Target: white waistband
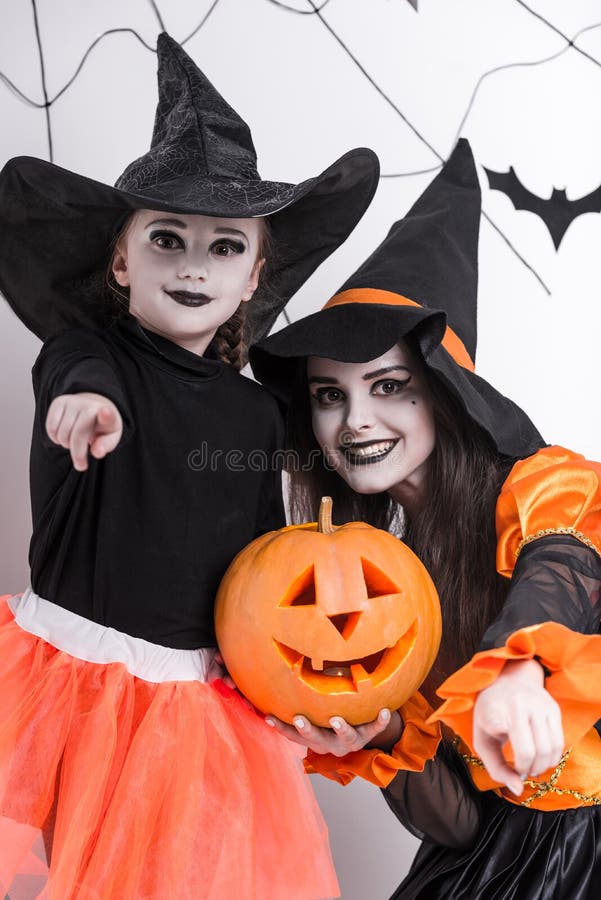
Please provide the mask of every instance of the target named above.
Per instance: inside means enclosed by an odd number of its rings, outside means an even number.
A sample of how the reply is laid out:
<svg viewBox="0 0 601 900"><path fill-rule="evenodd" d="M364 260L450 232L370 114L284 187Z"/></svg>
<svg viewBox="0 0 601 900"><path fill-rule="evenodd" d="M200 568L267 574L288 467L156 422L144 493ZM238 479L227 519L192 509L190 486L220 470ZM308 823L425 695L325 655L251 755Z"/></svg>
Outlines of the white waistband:
<svg viewBox="0 0 601 900"><path fill-rule="evenodd" d="M18 624L22 629L41 638L56 648L65 652L76 658L94 663L122 663L132 675L152 683L171 681L205 681L215 653L214 648L204 648L193 650L167 648L102 625L89 620L40 597L29 588L23 594L12 597L8 602Z"/></svg>

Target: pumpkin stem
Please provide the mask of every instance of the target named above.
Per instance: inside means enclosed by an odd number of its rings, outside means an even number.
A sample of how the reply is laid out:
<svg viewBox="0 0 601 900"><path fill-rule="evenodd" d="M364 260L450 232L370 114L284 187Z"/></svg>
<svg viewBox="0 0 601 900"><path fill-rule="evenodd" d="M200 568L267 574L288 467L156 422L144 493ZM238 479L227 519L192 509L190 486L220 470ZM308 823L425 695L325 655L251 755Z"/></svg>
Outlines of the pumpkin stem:
<svg viewBox="0 0 601 900"><path fill-rule="evenodd" d="M336 530L332 523L332 512L333 502L331 497L327 496L321 498L320 506L318 516L318 533L329 534L333 533Z"/></svg>

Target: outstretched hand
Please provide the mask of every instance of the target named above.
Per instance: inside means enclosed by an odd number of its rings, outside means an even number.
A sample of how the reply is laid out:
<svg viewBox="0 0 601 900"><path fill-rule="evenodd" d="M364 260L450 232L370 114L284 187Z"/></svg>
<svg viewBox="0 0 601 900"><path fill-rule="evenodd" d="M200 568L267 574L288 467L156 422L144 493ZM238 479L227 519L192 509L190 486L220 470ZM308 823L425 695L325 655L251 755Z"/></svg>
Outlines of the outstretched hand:
<svg viewBox="0 0 601 900"><path fill-rule="evenodd" d="M523 793L523 780L530 775L534 777L557 765L564 749L564 737L559 706L544 687L544 671L536 660L508 661L495 682L479 694L474 707L473 734L474 749L481 759L490 776L499 783L504 784L518 797ZM511 745L514 763L513 769L505 759L501 750L508 740Z"/></svg>
<svg viewBox="0 0 601 900"><path fill-rule="evenodd" d="M305 746L317 753L322 754L330 753L340 757L369 745L383 749L389 749L399 740L402 729L402 721L399 712L390 713L389 709L382 709L374 721L353 727L340 717L335 716L330 719L331 728L325 728L314 725L305 717L300 715L294 716L293 725L289 725L271 715L266 718L266 722L274 727L289 739Z"/></svg>
<svg viewBox="0 0 601 900"><path fill-rule="evenodd" d="M96 459L100 459L116 448L122 436L123 428L122 418L115 404L105 397L94 393L83 392L75 394L66 394L56 397L50 405L46 420L46 430L50 440L70 451L74 468L78 471L85 471L88 467L88 450Z"/></svg>

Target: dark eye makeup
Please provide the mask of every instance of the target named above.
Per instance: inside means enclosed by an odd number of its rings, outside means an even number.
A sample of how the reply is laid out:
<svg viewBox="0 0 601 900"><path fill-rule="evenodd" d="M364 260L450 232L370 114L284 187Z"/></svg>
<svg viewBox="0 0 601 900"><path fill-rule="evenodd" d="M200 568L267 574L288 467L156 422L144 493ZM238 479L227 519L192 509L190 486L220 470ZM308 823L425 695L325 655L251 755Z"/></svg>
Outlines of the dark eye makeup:
<svg viewBox="0 0 601 900"><path fill-rule="evenodd" d="M344 395L339 389L329 386L325 386L316 389L311 392L311 396L319 405L331 405L343 399Z"/></svg>
<svg viewBox="0 0 601 900"><path fill-rule="evenodd" d="M181 249L185 249L185 239L175 232L162 229L152 231L149 236L150 242L162 249L168 250ZM247 248L243 242L232 238L219 238L211 243L209 251L216 256L227 257L237 254L241 254L245 252Z"/></svg>
<svg viewBox="0 0 601 900"><path fill-rule="evenodd" d="M375 382L371 387L371 394L382 395L388 396L401 393L411 381L411 375L408 378L400 380L401 379L385 379Z"/></svg>
<svg viewBox="0 0 601 900"><path fill-rule="evenodd" d="M392 396L401 394L412 380L411 375L407 378L403 379L382 379L373 383L370 387L370 394L374 396ZM341 389L331 386L318 387L311 392L312 399L322 406L330 406L342 401L345 397L344 393Z"/></svg>
<svg viewBox="0 0 601 900"><path fill-rule="evenodd" d="M224 256L228 256L233 253L238 254L244 253L246 249L246 245L242 242L229 238L227 239L220 239L211 243L210 250L218 255ZM223 250L226 252L221 252Z"/></svg>
<svg viewBox="0 0 601 900"><path fill-rule="evenodd" d="M149 237L151 242L155 244L162 249L184 248L184 244L183 239L177 234L173 232L164 230L157 230L151 232Z"/></svg>

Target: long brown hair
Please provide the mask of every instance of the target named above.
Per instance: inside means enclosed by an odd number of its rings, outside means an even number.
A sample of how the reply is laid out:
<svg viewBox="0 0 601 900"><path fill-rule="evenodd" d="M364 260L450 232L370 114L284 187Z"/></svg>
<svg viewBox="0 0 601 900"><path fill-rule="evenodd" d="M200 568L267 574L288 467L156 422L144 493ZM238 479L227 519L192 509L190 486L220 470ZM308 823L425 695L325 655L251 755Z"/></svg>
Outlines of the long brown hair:
<svg viewBox="0 0 601 900"><path fill-rule="evenodd" d="M506 595L508 582L496 573L495 506L500 489L514 461L498 453L490 438L468 415L459 400L423 362L418 351L411 347L431 391L437 443L430 457L423 500L419 511L411 516L408 511L399 509L387 493L364 495L355 493L343 479L329 468L312 433L309 394L304 362L295 385L288 423L289 446L296 452L288 454L291 515L294 521L315 520L321 495L333 496L336 521L362 520L380 528L397 530L427 568L439 592L443 618L443 635L440 654L431 677L435 685L470 658L477 648L484 631L500 608Z"/></svg>

